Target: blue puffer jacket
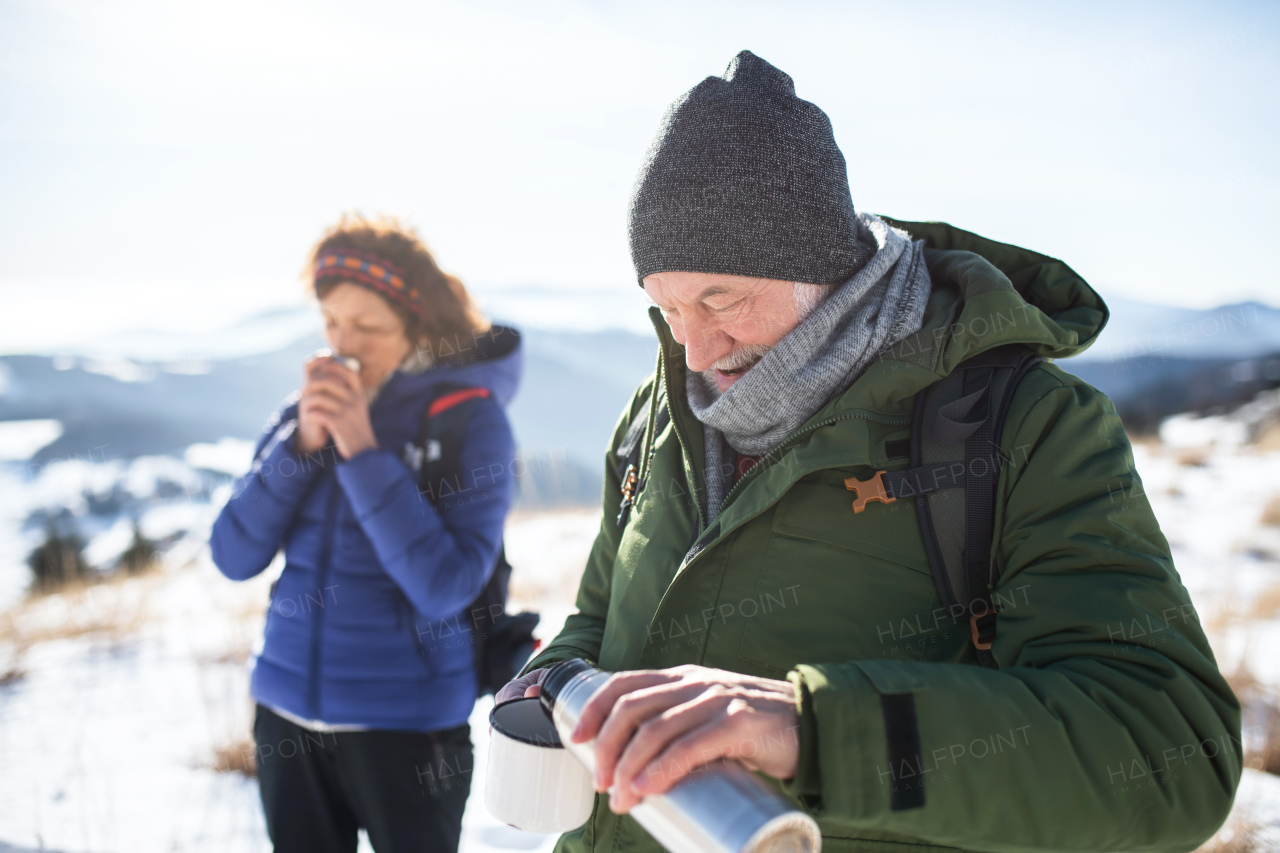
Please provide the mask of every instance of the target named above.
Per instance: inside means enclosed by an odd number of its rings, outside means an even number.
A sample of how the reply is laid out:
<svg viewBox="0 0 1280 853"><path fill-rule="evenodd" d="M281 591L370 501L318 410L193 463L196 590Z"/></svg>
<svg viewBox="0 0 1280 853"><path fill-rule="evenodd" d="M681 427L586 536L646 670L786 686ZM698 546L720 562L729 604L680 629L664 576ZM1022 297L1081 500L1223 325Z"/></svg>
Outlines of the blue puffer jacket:
<svg viewBox="0 0 1280 853"><path fill-rule="evenodd" d="M286 564L272 594L262 650L255 663L250 690L257 701L307 719L380 729L430 731L466 722L477 694L472 651L464 611L486 584L496 561L514 491L514 438L504 409L518 388L523 353L515 330L497 326L475 346L416 374L395 370L371 404L370 417L379 446L343 461L331 445L323 453L301 458L293 449L298 394L271 421L258 445L252 470L238 482L212 529L211 546L214 562L225 576L241 581L262 572L283 546ZM427 405L442 394L441 384L483 387L490 395L475 401L456 470L461 476L460 489L432 503L423 496L413 466Z"/></svg>

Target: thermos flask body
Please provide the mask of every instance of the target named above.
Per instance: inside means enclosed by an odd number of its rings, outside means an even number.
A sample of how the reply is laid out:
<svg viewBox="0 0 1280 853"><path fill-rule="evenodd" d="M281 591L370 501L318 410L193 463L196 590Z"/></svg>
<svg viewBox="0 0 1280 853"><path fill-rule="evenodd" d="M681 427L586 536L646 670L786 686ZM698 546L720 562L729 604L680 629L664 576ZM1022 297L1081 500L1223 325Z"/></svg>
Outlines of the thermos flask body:
<svg viewBox="0 0 1280 853"><path fill-rule="evenodd" d="M629 812L670 853L821 853L821 836L816 822L736 761L719 761L692 771L663 794L650 795ZM603 685L610 675L578 658L553 665L543 682L540 695L544 708L550 713L563 745L594 774L594 740L575 744L569 738L588 699Z"/></svg>

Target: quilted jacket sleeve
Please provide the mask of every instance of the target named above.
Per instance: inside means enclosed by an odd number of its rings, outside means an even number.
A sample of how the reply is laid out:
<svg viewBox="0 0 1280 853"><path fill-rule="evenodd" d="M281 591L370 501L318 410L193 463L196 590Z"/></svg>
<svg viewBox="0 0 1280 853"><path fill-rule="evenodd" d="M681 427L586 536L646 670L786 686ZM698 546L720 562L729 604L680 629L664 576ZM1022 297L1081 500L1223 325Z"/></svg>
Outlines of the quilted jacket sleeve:
<svg viewBox="0 0 1280 853"><path fill-rule="evenodd" d="M296 404L288 404L269 421L256 446L251 470L233 486L231 497L222 509L212 528L210 544L213 561L220 571L230 579L243 580L255 576L268 566L282 545L285 536L309 487L325 464L336 464L331 452L307 456L300 455L294 450L293 436L297 426Z"/></svg>
<svg viewBox="0 0 1280 853"><path fill-rule="evenodd" d="M472 603L488 581L502 543L504 522L514 497L515 440L505 412L493 398L484 398L476 402L460 452L458 488L451 495L437 494L435 503L422 493L412 472L392 453L384 449L370 449L338 464L337 478L384 569L417 610L430 619L447 619Z"/></svg>

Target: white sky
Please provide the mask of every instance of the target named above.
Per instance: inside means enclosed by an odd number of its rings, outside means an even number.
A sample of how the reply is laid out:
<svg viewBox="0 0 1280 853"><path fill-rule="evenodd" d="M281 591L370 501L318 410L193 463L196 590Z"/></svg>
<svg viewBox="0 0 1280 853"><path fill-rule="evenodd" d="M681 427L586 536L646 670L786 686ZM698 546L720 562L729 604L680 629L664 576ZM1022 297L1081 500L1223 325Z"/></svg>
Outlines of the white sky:
<svg viewBox="0 0 1280 853"><path fill-rule="evenodd" d="M0 351L43 349L78 338L139 327L202 331L271 305L298 301L302 258L323 227L345 208L399 213L416 223L443 263L483 294L519 284L589 289L635 288L625 237L626 200L637 165L666 104L747 47L794 76L799 94L827 110L847 160L855 205L906 219L936 219L1063 258L1105 295L1200 306L1250 299L1280 304L1280 281L1271 262L1279 224L1280 10L1279 4L987 3L475 3L283 0L0 0Z"/></svg>

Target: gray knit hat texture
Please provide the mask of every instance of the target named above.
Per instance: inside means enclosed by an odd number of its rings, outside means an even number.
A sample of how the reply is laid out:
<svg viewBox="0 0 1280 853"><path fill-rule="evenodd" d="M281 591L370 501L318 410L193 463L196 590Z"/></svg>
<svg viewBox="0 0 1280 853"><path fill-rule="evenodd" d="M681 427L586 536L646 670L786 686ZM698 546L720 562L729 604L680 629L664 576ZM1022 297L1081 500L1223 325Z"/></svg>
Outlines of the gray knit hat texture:
<svg viewBox="0 0 1280 853"><path fill-rule="evenodd" d="M815 104L796 97L792 77L745 49L733 58L722 77L709 76L669 106L637 176L629 207L629 242L638 280L654 272L681 271L741 275L824 284L844 283L873 256L875 240L857 220L850 192L845 160L835 141L829 117Z"/></svg>

